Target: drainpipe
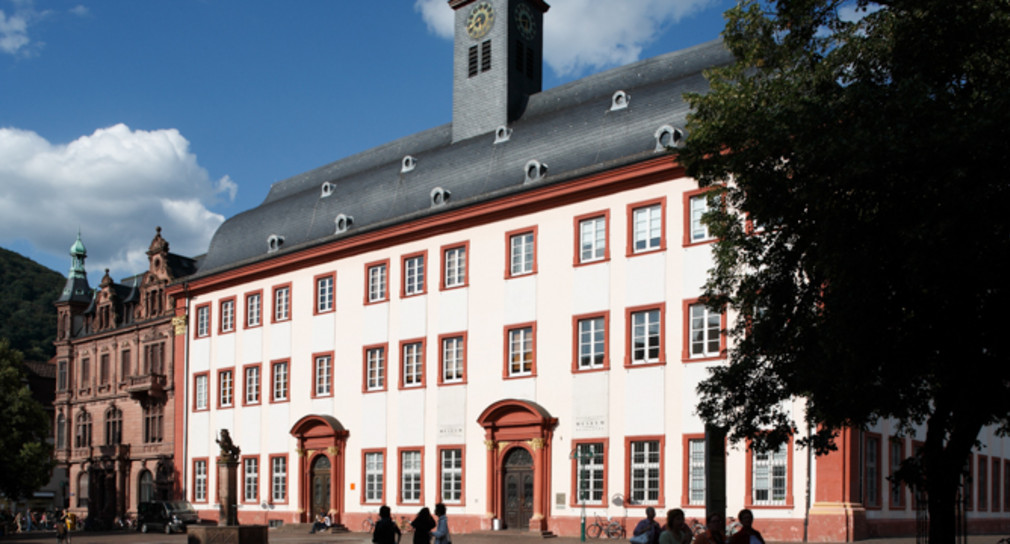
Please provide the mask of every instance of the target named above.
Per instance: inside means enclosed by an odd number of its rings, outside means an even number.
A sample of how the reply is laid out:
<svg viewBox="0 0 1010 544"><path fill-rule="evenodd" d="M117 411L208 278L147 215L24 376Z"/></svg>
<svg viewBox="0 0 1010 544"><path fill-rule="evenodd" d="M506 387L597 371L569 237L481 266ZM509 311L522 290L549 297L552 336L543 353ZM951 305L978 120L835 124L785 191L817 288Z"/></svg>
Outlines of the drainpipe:
<svg viewBox="0 0 1010 544"><path fill-rule="evenodd" d="M182 424L183 428L182 445L182 481L180 487L182 494L182 499L187 500L188 465L188 417L190 402L190 388L186 386L189 378L189 342L190 338L189 329L189 317L191 300L188 287L188 282L183 282L183 289L185 300L185 311L184 315L186 323L186 330L184 334L184 349L183 353L184 381L182 389L183 405L182 404L183 418Z"/></svg>
<svg viewBox="0 0 1010 544"><path fill-rule="evenodd" d="M807 454L805 502L805 509L803 535L803 542L808 542L809 525L812 500L812 476L813 448L810 444L812 435L812 424L808 414L807 423Z"/></svg>

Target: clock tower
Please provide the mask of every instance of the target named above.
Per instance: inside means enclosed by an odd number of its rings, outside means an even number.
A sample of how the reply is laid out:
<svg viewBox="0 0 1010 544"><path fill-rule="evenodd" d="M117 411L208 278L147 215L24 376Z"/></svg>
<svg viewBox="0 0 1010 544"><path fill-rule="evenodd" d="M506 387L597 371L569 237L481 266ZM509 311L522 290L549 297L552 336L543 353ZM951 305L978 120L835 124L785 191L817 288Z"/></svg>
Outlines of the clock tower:
<svg viewBox="0 0 1010 544"><path fill-rule="evenodd" d="M495 131L499 127L507 125L521 116L525 109L528 97L542 90L543 15L550 7L542 0L449 0L450 7L455 10L454 37L454 72L452 137L454 142Z"/></svg>

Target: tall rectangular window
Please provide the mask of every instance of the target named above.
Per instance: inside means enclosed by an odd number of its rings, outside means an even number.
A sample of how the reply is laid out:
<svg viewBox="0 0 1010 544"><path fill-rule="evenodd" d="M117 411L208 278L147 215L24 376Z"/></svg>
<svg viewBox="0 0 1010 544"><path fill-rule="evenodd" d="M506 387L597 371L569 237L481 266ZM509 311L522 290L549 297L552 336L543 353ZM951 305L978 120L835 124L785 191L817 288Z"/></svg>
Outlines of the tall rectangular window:
<svg viewBox="0 0 1010 544"><path fill-rule="evenodd" d="M534 375L534 352L535 346L534 327L530 325L511 328L507 330L507 361L506 376L511 377L521 377Z"/></svg>
<svg viewBox="0 0 1010 544"><path fill-rule="evenodd" d="M247 457L242 460L243 488L243 502L254 503L258 501L259 471L259 459L255 457Z"/></svg>
<svg viewBox="0 0 1010 544"><path fill-rule="evenodd" d="M424 385L423 375L424 373L424 342L410 342L402 345L401 355L402 371L402 387L406 388L411 387L419 387Z"/></svg>
<svg viewBox="0 0 1010 544"><path fill-rule="evenodd" d="M365 391L377 391L385 389L385 348L381 346L377 346L365 349L365 374L366 378Z"/></svg>
<svg viewBox="0 0 1010 544"><path fill-rule="evenodd" d="M387 300L387 272L388 262L371 264L367 266L367 303L375 303Z"/></svg>
<svg viewBox="0 0 1010 544"><path fill-rule="evenodd" d="M629 332L630 364L638 364L657 363L662 361L663 333L662 308L644 308L640 310L629 310Z"/></svg>
<svg viewBox="0 0 1010 544"><path fill-rule="evenodd" d="M870 507L878 507L881 505L879 492L880 486L880 438L876 436L866 436L864 443L864 480L865 506Z"/></svg>
<svg viewBox="0 0 1010 544"><path fill-rule="evenodd" d="M66 360L59 360L57 367L57 390L62 392L67 390L68 378L68 364Z"/></svg>
<svg viewBox="0 0 1010 544"><path fill-rule="evenodd" d="M223 408L233 406L234 402L234 371L230 369L220 371L218 375L219 385L219 406Z"/></svg>
<svg viewBox="0 0 1010 544"><path fill-rule="evenodd" d="M99 376L99 384L106 384L109 382L110 370L110 356L107 352L100 355Z"/></svg>
<svg viewBox="0 0 1010 544"><path fill-rule="evenodd" d="M210 319L210 304L206 304L196 307L196 313L197 317L196 322L196 337L205 337L209 335Z"/></svg>
<svg viewBox="0 0 1010 544"><path fill-rule="evenodd" d="M132 374L131 369L132 364L131 357L131 349L125 349L121 351L120 368L120 381L124 381Z"/></svg>
<svg viewBox="0 0 1010 544"><path fill-rule="evenodd" d="M985 456L979 456L977 472L978 486L977 484L978 494L978 500L977 502L979 511L988 511L988 490L989 486L988 469L988 458Z"/></svg>
<svg viewBox="0 0 1010 544"><path fill-rule="evenodd" d="M604 215L581 220L578 224L578 263L586 263L598 261L606 259L607 255L607 219Z"/></svg>
<svg viewBox="0 0 1010 544"><path fill-rule="evenodd" d="M401 486L401 502L406 503L419 503L421 500L422 478L421 462L421 451L415 450L406 450L401 452L400 482Z"/></svg>
<svg viewBox="0 0 1010 544"><path fill-rule="evenodd" d="M194 410L204 410L208 409L208 385L209 377L207 373L194 375Z"/></svg>
<svg viewBox="0 0 1010 544"><path fill-rule="evenodd" d="M751 505L773 506L786 505L788 477L787 473L788 467L788 461L787 444L782 444L777 450L762 452L752 451L752 490Z"/></svg>
<svg viewBox="0 0 1010 544"><path fill-rule="evenodd" d="M604 368L606 359L607 334L606 327L607 320L605 316L594 316L576 320L577 350L577 370L588 370Z"/></svg>
<svg viewBox="0 0 1010 544"><path fill-rule="evenodd" d="M688 305L688 359L718 357L722 355L722 313L712 312L704 303L693 303Z"/></svg>
<svg viewBox="0 0 1010 544"><path fill-rule="evenodd" d="M464 381L465 377L465 337L461 335L457 336L447 336L441 338L441 367L440 372L441 383L460 383Z"/></svg>
<svg viewBox="0 0 1010 544"><path fill-rule="evenodd" d="M288 400L289 376L289 369L287 361L273 362L271 371L272 375L271 402L283 402Z"/></svg>
<svg viewBox="0 0 1010 544"><path fill-rule="evenodd" d="M315 313L325 313L334 310L334 274L328 274L316 278L315 291L316 295Z"/></svg>
<svg viewBox="0 0 1010 544"><path fill-rule="evenodd" d="M446 289L465 286L467 282L467 249L466 245L445 248L443 251L443 288Z"/></svg>
<svg viewBox="0 0 1010 544"><path fill-rule="evenodd" d="M260 292L246 294L246 327L249 328L261 326L261 314L262 296Z"/></svg>
<svg viewBox="0 0 1010 544"><path fill-rule="evenodd" d="M162 442L164 435L163 431L164 411L164 405L159 403L145 405L143 409L144 427L144 443L150 444Z"/></svg>
<svg viewBox="0 0 1010 544"><path fill-rule="evenodd" d="M194 502L207 502L207 460L194 460L194 475L193 498Z"/></svg>
<svg viewBox="0 0 1010 544"><path fill-rule="evenodd" d="M260 404L260 366L257 364L252 366L246 366L244 369L244 404L249 405Z"/></svg>
<svg viewBox="0 0 1010 544"><path fill-rule="evenodd" d="M659 440L630 441L630 457L629 472L630 496L634 505L655 505L660 503L661 479L661 449Z"/></svg>
<svg viewBox="0 0 1010 544"><path fill-rule="evenodd" d="M690 243L696 243L706 241L710 239L710 234L707 226L701 222L704 215L708 210L708 198L705 193L689 197Z"/></svg>
<svg viewBox="0 0 1010 544"><path fill-rule="evenodd" d="M1001 472L1002 460L994 457L991 461L992 465L991 476L992 511L997 512L1001 510L1001 483L1002 485Z"/></svg>
<svg viewBox="0 0 1010 544"><path fill-rule="evenodd" d="M366 452L364 455L364 484L363 488L364 502L369 503L381 503L383 499L384 457L384 452Z"/></svg>
<svg viewBox="0 0 1010 544"><path fill-rule="evenodd" d="M535 242L536 236L535 229L523 232L512 233L508 234L509 262L508 277L531 274L535 272Z"/></svg>
<svg viewBox="0 0 1010 544"><path fill-rule="evenodd" d="M890 473L893 478L895 472L899 469L904 458L904 445L902 439L892 439L889 443L889 461ZM904 509L904 484L895 485L896 480L892 479L889 485L890 493L890 507L893 509Z"/></svg>
<svg viewBox="0 0 1010 544"><path fill-rule="evenodd" d="M442 500L446 503L458 503L462 502L463 485L463 450L460 448L446 448L439 451L440 460L439 464L440 468L440 487Z"/></svg>
<svg viewBox="0 0 1010 544"><path fill-rule="evenodd" d="M425 292L425 261L424 254L420 254L404 257L402 261L403 285L402 296L411 296L421 294Z"/></svg>
<svg viewBox="0 0 1010 544"><path fill-rule="evenodd" d="M287 460L286 456L278 456L270 458L271 466L271 497L273 502L278 503L282 503L287 501Z"/></svg>
<svg viewBox="0 0 1010 544"><path fill-rule="evenodd" d="M705 505L705 441L702 437L697 439L689 439L687 443L688 483L688 505Z"/></svg>
<svg viewBox="0 0 1010 544"><path fill-rule="evenodd" d="M575 463L577 490L575 498L579 504L600 504L605 502L604 490L605 478L605 469L604 446L603 442L589 442L576 445Z"/></svg>
<svg viewBox="0 0 1010 544"><path fill-rule="evenodd" d="M234 331L235 317L235 298L231 298L221 301L220 306L220 332L225 333Z"/></svg>
<svg viewBox="0 0 1010 544"><path fill-rule="evenodd" d="M632 253L640 253L662 249L663 235L663 205L658 203L651 205L639 207L632 210Z"/></svg>
<svg viewBox="0 0 1010 544"><path fill-rule="evenodd" d="M332 355L328 354L318 355L314 358L314 396L319 397L331 396L332 392Z"/></svg>
<svg viewBox="0 0 1010 544"><path fill-rule="evenodd" d="M291 289L290 285L276 287L274 290L274 310L273 314L275 322L286 321L290 319Z"/></svg>

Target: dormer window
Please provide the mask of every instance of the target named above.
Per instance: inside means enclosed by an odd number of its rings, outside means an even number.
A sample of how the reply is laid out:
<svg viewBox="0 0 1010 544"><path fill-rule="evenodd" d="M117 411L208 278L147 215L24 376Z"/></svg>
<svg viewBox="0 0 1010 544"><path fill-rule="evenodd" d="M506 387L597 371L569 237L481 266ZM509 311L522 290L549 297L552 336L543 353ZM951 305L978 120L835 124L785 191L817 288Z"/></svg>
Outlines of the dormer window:
<svg viewBox="0 0 1010 544"><path fill-rule="evenodd" d="M278 251L281 247L283 243L284 239L283 237L275 234L273 234L268 237L267 241L268 247L268 253L272 253Z"/></svg>

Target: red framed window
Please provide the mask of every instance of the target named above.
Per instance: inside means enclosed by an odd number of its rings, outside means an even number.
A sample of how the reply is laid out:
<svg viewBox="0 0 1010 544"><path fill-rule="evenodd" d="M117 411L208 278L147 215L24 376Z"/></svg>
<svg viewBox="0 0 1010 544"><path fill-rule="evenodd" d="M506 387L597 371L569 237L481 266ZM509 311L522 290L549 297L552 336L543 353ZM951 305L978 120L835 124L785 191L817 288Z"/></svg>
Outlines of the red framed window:
<svg viewBox="0 0 1010 544"><path fill-rule="evenodd" d="M424 251L405 255L401 259L401 267L402 277L400 293L401 298L419 295L426 293L426 260L427 252Z"/></svg>
<svg viewBox="0 0 1010 544"><path fill-rule="evenodd" d="M261 386L262 376L261 363L256 363L243 366L243 406L258 405L261 403Z"/></svg>
<svg viewBox="0 0 1010 544"><path fill-rule="evenodd" d="M442 256L442 271L440 289L445 290L468 286L468 265L469 241L461 243L448 245L441 247L440 252Z"/></svg>
<svg viewBox="0 0 1010 544"><path fill-rule="evenodd" d="M327 352L316 353L312 355L313 365L313 377L312 398L333 397L333 382L334 378L333 355L333 351Z"/></svg>
<svg viewBox="0 0 1010 544"><path fill-rule="evenodd" d="M270 469L270 504L286 504L288 501L288 459L287 454L271 454L269 457Z"/></svg>
<svg viewBox="0 0 1010 544"><path fill-rule="evenodd" d="M219 304L219 334L224 334L234 332L235 328L235 309L236 301L235 297L227 297L229 298L222 299Z"/></svg>
<svg viewBox="0 0 1010 544"><path fill-rule="evenodd" d="M466 371L467 349L467 332L443 334L438 337L440 349L439 354L439 378L438 385L453 385L466 383L467 375Z"/></svg>
<svg viewBox="0 0 1010 544"><path fill-rule="evenodd" d="M1001 489L1002 481L1001 474L1002 460L998 458L994 457L991 460L991 499L991 510L994 512L999 512L1002 506L1001 501Z"/></svg>
<svg viewBox="0 0 1010 544"><path fill-rule="evenodd" d="M256 291L245 293L245 323L244 327L247 329L258 327L262 325L262 289Z"/></svg>
<svg viewBox="0 0 1010 544"><path fill-rule="evenodd" d="M217 407L220 409L232 408L234 404L235 389L234 370L233 366L225 369L220 369L217 374L218 382L218 398Z"/></svg>
<svg viewBox="0 0 1010 544"><path fill-rule="evenodd" d="M273 287L273 306L272 321L274 323L287 321L291 320L292 302L291 282Z"/></svg>
<svg viewBox="0 0 1010 544"><path fill-rule="evenodd" d="M505 279L516 277L537 274L537 253L536 249L538 228L536 226L507 232L505 236L507 261L505 275Z"/></svg>
<svg viewBox="0 0 1010 544"><path fill-rule="evenodd" d="M609 312L598 312L573 316L572 321L573 340L572 345L573 358L572 367L572 372L583 372L609 369Z"/></svg>
<svg viewBox="0 0 1010 544"><path fill-rule="evenodd" d="M891 478L888 485L889 495L889 505L890 509L895 510L905 509L906 503L905 499L906 487L904 483L895 484L894 476L896 471L900 469L902 463L905 458L905 442L903 438L899 437L892 437L889 442L889 460L890 474Z"/></svg>
<svg viewBox="0 0 1010 544"><path fill-rule="evenodd" d="M504 332L504 358L503 379L536 377L536 322L530 322L506 326Z"/></svg>
<svg viewBox="0 0 1010 544"><path fill-rule="evenodd" d="M416 388L423 388L425 385L425 338L418 338L417 339L405 340L400 342L400 376L399 389Z"/></svg>
<svg viewBox="0 0 1010 544"><path fill-rule="evenodd" d="M708 226L703 223L702 219L705 213L710 209L709 196L711 189L707 188L702 188L685 192L683 197L684 211L684 238L683 243L684 247L714 242L715 238L710 234Z"/></svg>
<svg viewBox="0 0 1010 544"><path fill-rule="evenodd" d="M193 463L192 502L197 503L207 503L209 492L208 469L208 458L194 458Z"/></svg>
<svg viewBox="0 0 1010 544"><path fill-rule="evenodd" d="M259 456L242 456L241 461L242 488L241 495L241 502L245 504L259 504Z"/></svg>
<svg viewBox="0 0 1010 544"><path fill-rule="evenodd" d="M706 482L705 477L705 436L703 432L698 434L684 434L683 439L683 483L681 504L694 507L705 505Z"/></svg>
<svg viewBox="0 0 1010 544"><path fill-rule="evenodd" d="M746 467L746 488L745 507L754 509L765 508L792 508L794 503L792 489L793 441L791 437L788 442L771 451L760 452L753 450L748 443Z"/></svg>
<svg viewBox="0 0 1010 544"><path fill-rule="evenodd" d="M388 285L389 259L373 262L365 265L365 292L364 305L374 304L388 301Z"/></svg>
<svg viewBox="0 0 1010 544"><path fill-rule="evenodd" d="M399 484L397 500L397 504L405 505L410 504L424 504L424 491L423 448L398 448L399 468Z"/></svg>
<svg viewBox="0 0 1010 544"><path fill-rule="evenodd" d="M314 277L314 315L329 313L335 311L335 272L328 272L330 273L321 274Z"/></svg>
<svg viewBox="0 0 1010 544"><path fill-rule="evenodd" d="M461 445L444 445L437 448L439 459L439 500L446 504L465 505L465 466L464 459L465 447Z"/></svg>
<svg viewBox="0 0 1010 544"><path fill-rule="evenodd" d="M270 403L279 403L288 402L290 397L290 369L289 360L283 360L271 361L271 376Z"/></svg>
<svg viewBox="0 0 1010 544"><path fill-rule="evenodd" d="M385 457L386 451L384 447L380 449L368 449L362 450L362 473L361 504L385 504Z"/></svg>
<svg viewBox="0 0 1010 544"><path fill-rule="evenodd" d="M1004 460L1003 467L1003 478L1002 482L1003 490L1003 511L1010 512L1010 459Z"/></svg>
<svg viewBox="0 0 1010 544"><path fill-rule="evenodd" d="M865 507L869 509L878 509L882 506L881 493L881 435L874 433L864 433L863 446L863 502Z"/></svg>
<svg viewBox="0 0 1010 544"><path fill-rule="evenodd" d="M726 311L719 313L714 312L698 299L688 299L683 302L684 319L683 341L684 349L681 359L685 362L709 361L726 357L726 338L724 333L727 323Z"/></svg>
<svg viewBox="0 0 1010 544"><path fill-rule="evenodd" d="M204 303L206 304L197 305L195 310L196 314L196 326L194 329L194 334L196 338L208 337L210 333L210 313L211 307L210 303Z"/></svg>
<svg viewBox="0 0 1010 544"><path fill-rule="evenodd" d="M609 236L609 209L579 216L574 218L574 265L578 266L609 261L610 257Z"/></svg>
<svg viewBox="0 0 1010 544"><path fill-rule="evenodd" d="M387 363L386 358L387 344L378 344L363 347L363 374L364 378L362 386L363 392L387 391Z"/></svg>
<svg viewBox="0 0 1010 544"><path fill-rule="evenodd" d="M572 472L572 481L570 506L606 507L607 503L607 439L585 439L583 440L573 440L573 451L571 468Z"/></svg>
<svg viewBox="0 0 1010 544"><path fill-rule="evenodd" d="M664 480L665 468L664 463L665 437L661 435L654 436L638 436L625 438L625 497L630 497L629 506L636 507L642 507L653 506L661 509L665 502L664 491L665 487Z"/></svg>
<svg viewBox="0 0 1010 544"><path fill-rule="evenodd" d="M627 205L628 225L627 256L637 255L666 250L666 199L664 197L647 201Z"/></svg>
<svg viewBox="0 0 1010 544"><path fill-rule="evenodd" d="M202 372L194 373L193 377L194 381L193 390L193 412L209 410L209 386L209 372Z"/></svg>
<svg viewBox="0 0 1010 544"><path fill-rule="evenodd" d="M662 364L666 363L665 336L665 304L657 304L626 308L625 314L626 323L625 362L625 367L635 367Z"/></svg>
<svg viewBox="0 0 1010 544"><path fill-rule="evenodd" d="M969 454L962 478L962 482L964 486L966 501L966 509L970 511L974 510L975 504L975 488L974 484L975 462L975 454Z"/></svg>
<svg viewBox="0 0 1010 544"><path fill-rule="evenodd" d="M977 468L977 484L978 494L977 499L978 511L989 511L988 490L990 485L988 472L989 460L987 456L979 454Z"/></svg>

